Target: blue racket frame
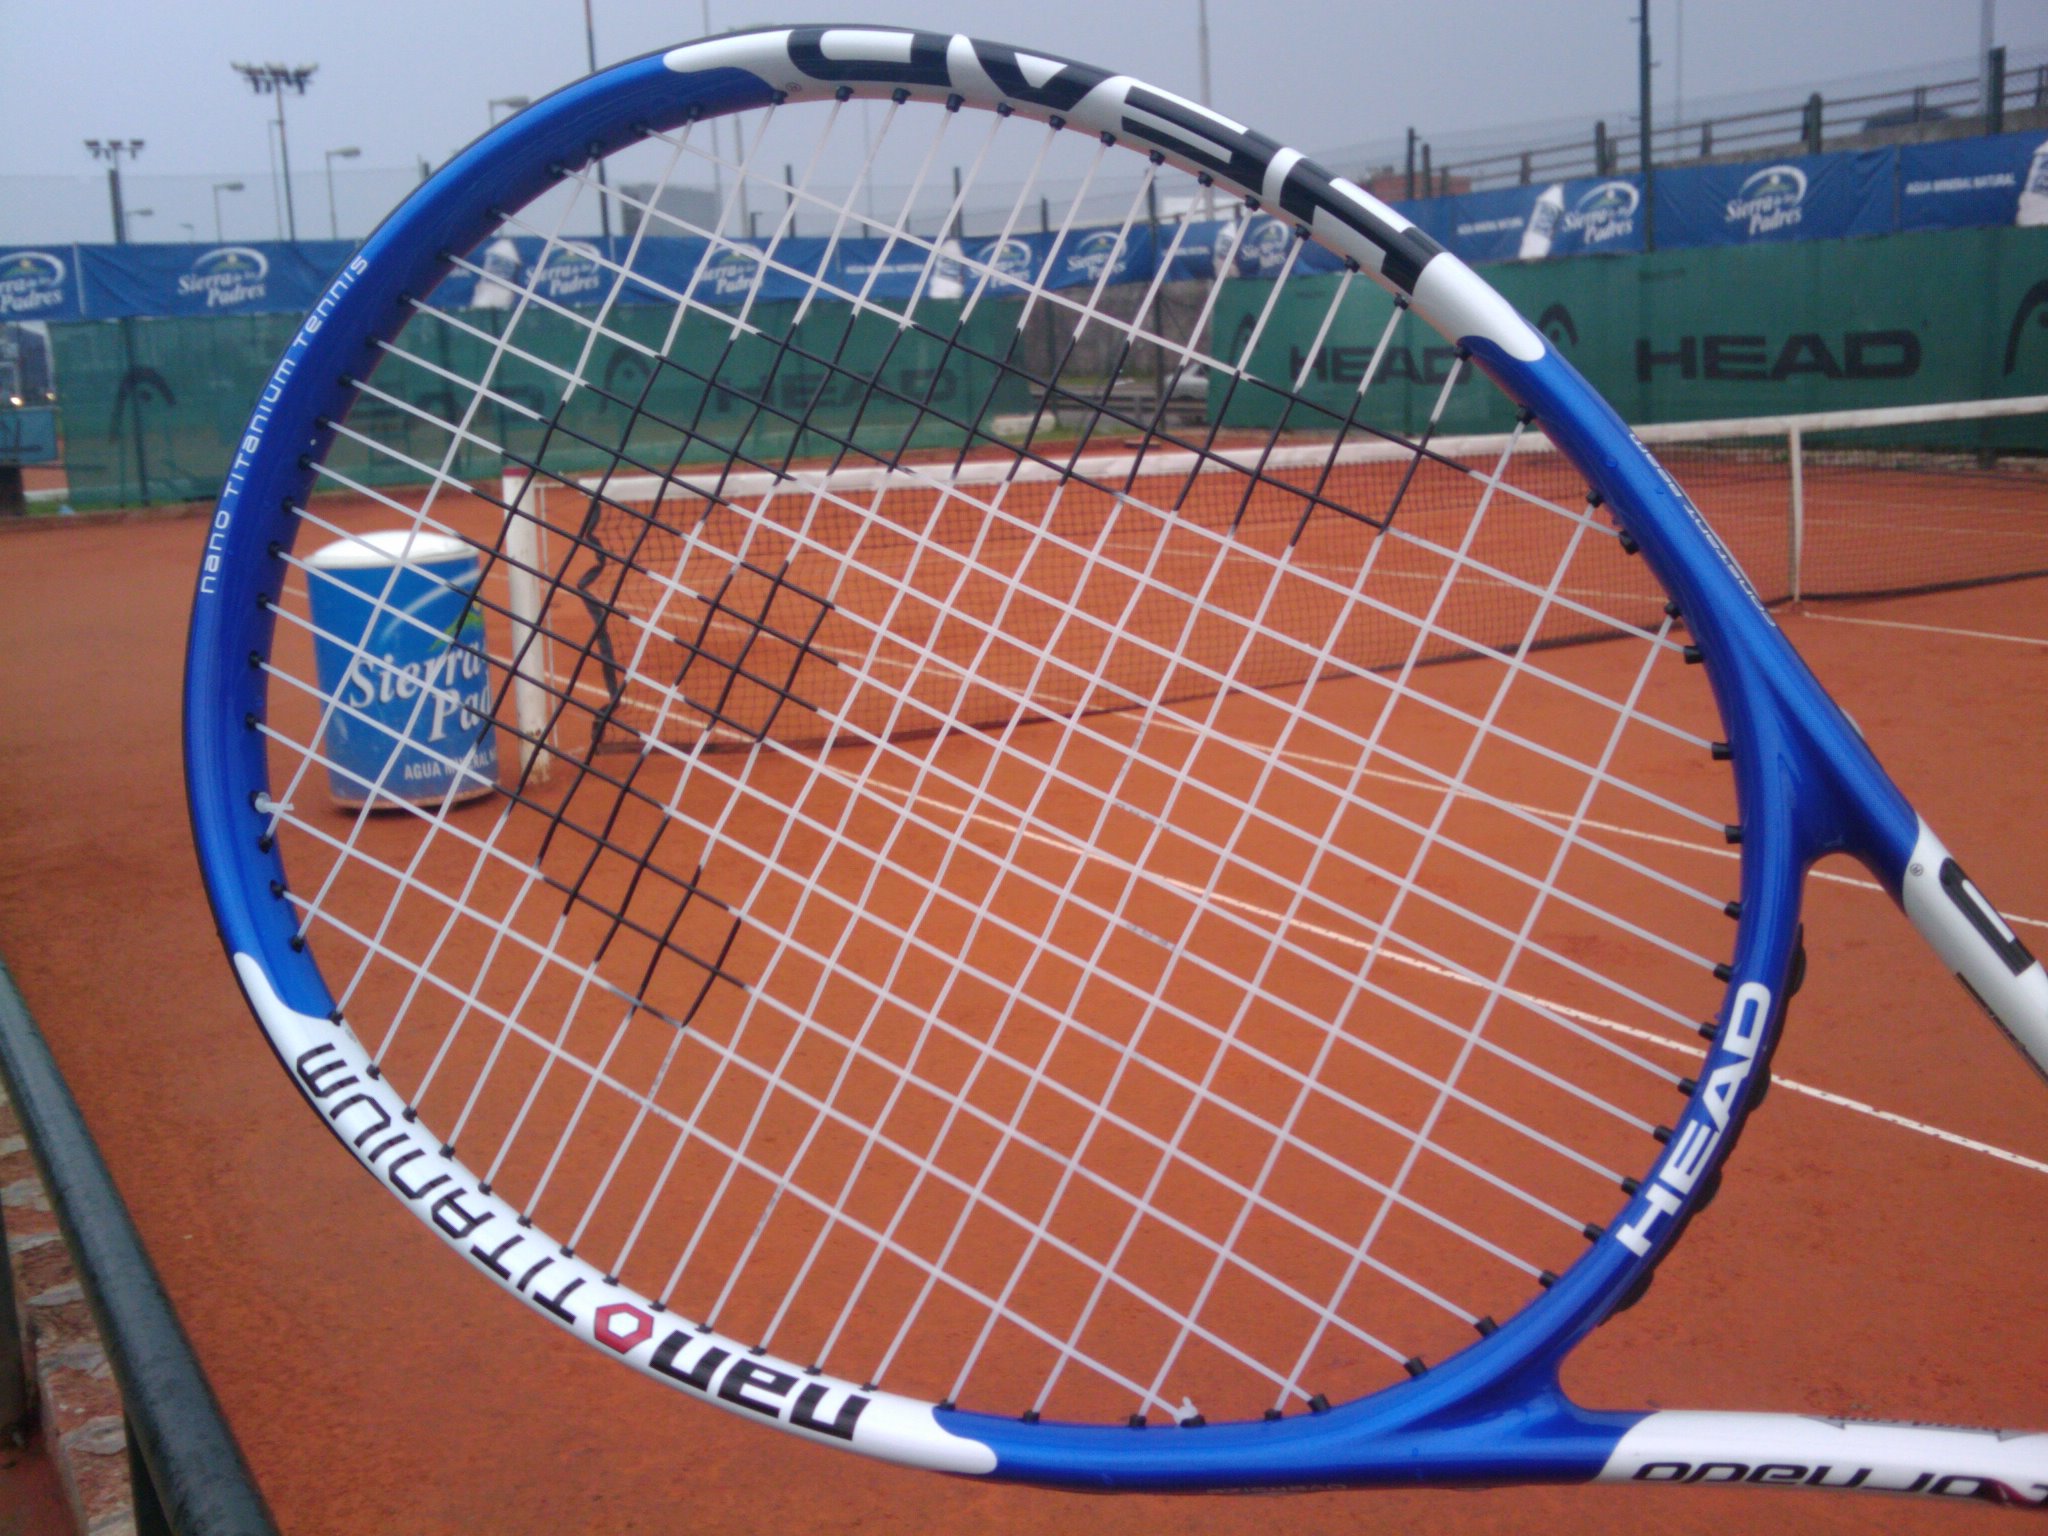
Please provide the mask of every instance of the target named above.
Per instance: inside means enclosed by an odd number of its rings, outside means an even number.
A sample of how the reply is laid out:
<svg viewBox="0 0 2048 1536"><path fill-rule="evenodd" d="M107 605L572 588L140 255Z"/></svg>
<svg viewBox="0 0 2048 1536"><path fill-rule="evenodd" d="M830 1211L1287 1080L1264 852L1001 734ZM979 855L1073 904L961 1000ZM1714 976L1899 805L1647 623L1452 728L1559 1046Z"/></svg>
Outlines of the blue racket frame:
<svg viewBox="0 0 2048 1536"><path fill-rule="evenodd" d="M1696 510L1574 368L1470 271L1383 205L1283 148L1165 92L1063 60L1053 75L1000 45L885 28L795 28L735 35L627 62L553 94L472 144L417 190L359 250L289 345L253 415L212 520L193 613L184 710L189 806L202 869L224 945L293 1079L365 1165L483 1270L561 1323L654 1376L798 1433L921 1464L1090 1489L1562 1480L1674 1474L1616 1471L1617 1446L1650 1415L1587 1411L1559 1389L1560 1361L1662 1258L1725 1158L1767 1068L1795 958L1803 872L1816 857L1843 850L1863 860L1908 908L1945 856L1793 650ZM687 120L835 93L946 99L1120 135L1289 216L1416 306L1525 409L1600 494L1671 597L1700 650L1725 723L1742 820L1741 913L1717 1038L1658 1163L1608 1229L1552 1287L1494 1332L1428 1371L1356 1402L1272 1421L1145 1429L1017 1421L919 1404L823 1377L821 1394L775 1382L801 1368L771 1359L741 1367L745 1347L701 1332L654 1364L674 1317L575 1260L562 1259L548 1305L485 1257L479 1234L514 1217L419 1131L405 1144L400 1104L332 1016L335 1001L298 932L267 810L264 673L251 661L267 653L295 517L353 393L344 381L370 370L382 339L500 219L591 159ZM1923 899L1922 927L2039 1060L2048 1036L2048 979L1990 943L1985 928L1954 895ZM443 1175L422 1193L421 1155Z"/></svg>

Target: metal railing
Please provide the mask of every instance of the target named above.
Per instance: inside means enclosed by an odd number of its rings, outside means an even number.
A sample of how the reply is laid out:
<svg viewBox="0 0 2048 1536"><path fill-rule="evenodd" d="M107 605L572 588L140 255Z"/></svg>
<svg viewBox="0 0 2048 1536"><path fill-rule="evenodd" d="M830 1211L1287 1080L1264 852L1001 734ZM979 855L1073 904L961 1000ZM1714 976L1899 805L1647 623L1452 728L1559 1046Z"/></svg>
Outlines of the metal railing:
<svg viewBox="0 0 2048 1536"><path fill-rule="evenodd" d="M0 964L0 1074L44 1184L120 1389L137 1536L277 1536L275 1526L70 1090L4 964ZM36 1408L22 1352L9 1264L0 1261L0 1431L21 1431Z"/></svg>
<svg viewBox="0 0 2048 1536"><path fill-rule="evenodd" d="M1832 92L1817 90L1773 105L1708 113L1652 126L1650 155L1654 165L1674 165L1721 159L1736 160L1774 152L1815 153L1847 143L1873 144L1917 137L1933 124L1956 122L1970 132L2001 133L2012 115L2048 109L2048 57L2013 63L2000 46L1967 76L1953 63L1937 78L1914 84L1865 88L1847 81ZM1395 196L1426 197L1452 183L1472 190L1641 171L1636 119L1631 116L1572 129L1532 129L1523 140L1434 144L1411 128L1399 163L1373 162L1364 145L1334 152L1327 161L1348 174L1395 180Z"/></svg>

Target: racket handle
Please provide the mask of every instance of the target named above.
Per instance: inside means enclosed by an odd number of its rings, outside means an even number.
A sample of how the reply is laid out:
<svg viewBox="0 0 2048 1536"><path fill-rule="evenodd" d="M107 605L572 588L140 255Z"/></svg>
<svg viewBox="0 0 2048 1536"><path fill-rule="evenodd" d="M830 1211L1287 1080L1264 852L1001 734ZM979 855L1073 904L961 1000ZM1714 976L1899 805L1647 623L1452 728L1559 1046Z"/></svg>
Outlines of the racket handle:
<svg viewBox="0 0 2048 1536"><path fill-rule="evenodd" d="M2048 1079L2048 973L1971 881L1923 821L1900 883L1900 900L1908 918L2043 1077Z"/></svg>
<svg viewBox="0 0 2048 1536"><path fill-rule="evenodd" d="M1978 1498L2027 1507L2048 1507L2048 1435L1844 1420L1785 1414L1660 1410L1644 1417L1623 1435L1596 1480L1701 1485L1741 1483Z"/></svg>

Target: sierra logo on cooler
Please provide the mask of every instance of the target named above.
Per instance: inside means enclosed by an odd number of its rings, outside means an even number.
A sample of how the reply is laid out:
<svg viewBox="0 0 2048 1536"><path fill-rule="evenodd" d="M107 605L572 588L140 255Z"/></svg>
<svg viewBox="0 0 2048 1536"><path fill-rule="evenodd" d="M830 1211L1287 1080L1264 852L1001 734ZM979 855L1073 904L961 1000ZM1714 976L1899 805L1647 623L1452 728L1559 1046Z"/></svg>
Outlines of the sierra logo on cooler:
<svg viewBox="0 0 2048 1536"><path fill-rule="evenodd" d="M1559 220L1560 230L1577 235L1582 246L1590 247L1629 237L1633 234L1640 197L1638 189L1631 182L1615 180L1598 183L1581 195Z"/></svg>
<svg viewBox="0 0 2048 1536"><path fill-rule="evenodd" d="M1751 237L1795 226L1801 221L1808 180L1803 170L1788 164L1775 164L1758 170L1745 179L1734 196L1725 204L1724 223L1745 226L1745 233Z"/></svg>
<svg viewBox="0 0 2048 1536"><path fill-rule="evenodd" d="M40 250L15 251L0 259L0 317L33 316L62 306L68 267L59 256Z"/></svg>
<svg viewBox="0 0 2048 1536"><path fill-rule="evenodd" d="M177 291L181 297L201 296L208 309L231 308L265 299L269 260L255 248L229 246L208 250L195 259L190 269L178 278Z"/></svg>
<svg viewBox="0 0 2048 1536"><path fill-rule="evenodd" d="M350 660L339 691L340 703L363 713L378 707L388 714L390 707L426 693L428 699L415 717L409 710L400 719L409 740L437 744L447 740L452 729L472 737L491 709L491 694L484 654L485 633L481 614L471 607L451 641L434 655L404 662L395 656L358 653Z"/></svg>

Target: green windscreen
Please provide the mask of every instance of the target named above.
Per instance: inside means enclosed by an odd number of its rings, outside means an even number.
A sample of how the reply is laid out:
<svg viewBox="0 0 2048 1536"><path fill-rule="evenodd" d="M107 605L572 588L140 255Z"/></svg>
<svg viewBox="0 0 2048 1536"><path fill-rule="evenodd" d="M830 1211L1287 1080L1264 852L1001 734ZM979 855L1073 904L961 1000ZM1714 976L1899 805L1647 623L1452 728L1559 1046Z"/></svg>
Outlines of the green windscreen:
<svg viewBox="0 0 2048 1536"><path fill-rule="evenodd" d="M996 363L1018 331L1014 301L980 304L952 348L846 304L813 303L799 320L794 303L756 304L740 332L720 313L692 312L672 336L664 309L619 307L604 322L610 335L583 357L584 326L564 315L528 313L495 369L485 370L506 320L503 311L466 311L407 330L408 355L387 357L370 381L391 400L360 400L349 423L416 460L419 470L338 446L329 463L372 486L424 481L441 472L467 482L496 482L511 462L540 462L562 477L605 466L621 451L648 470L738 456L757 463L830 455L844 442L873 454L958 445L986 418L1032 407L1020 381ZM81 509L215 498L253 404L298 323L294 317L144 319L52 327L67 424L65 455L71 504ZM833 399L848 372L878 376L879 388L866 398ZM490 379L488 394L454 400L449 376ZM586 382L558 409L560 377L576 367ZM652 367L651 353L686 361L684 369ZM410 403L437 422L461 422L455 434L405 409ZM959 301L931 300L927 310L958 310ZM813 425L799 440L790 424L798 419Z"/></svg>

